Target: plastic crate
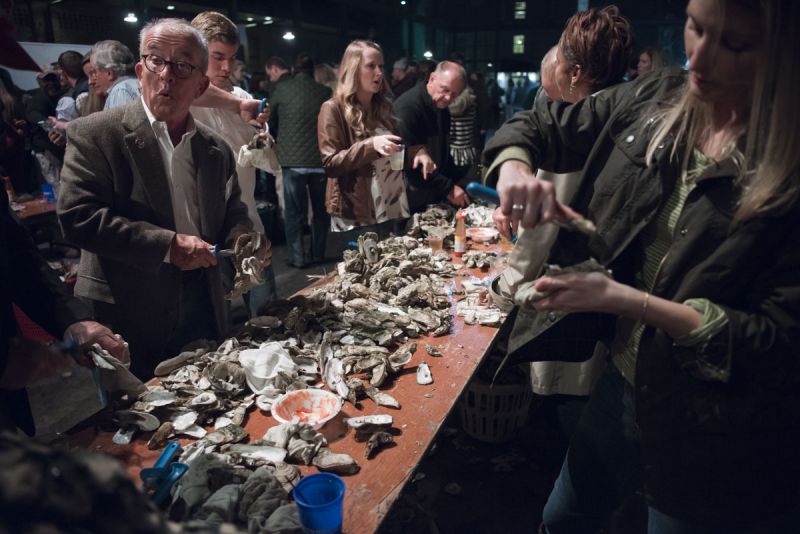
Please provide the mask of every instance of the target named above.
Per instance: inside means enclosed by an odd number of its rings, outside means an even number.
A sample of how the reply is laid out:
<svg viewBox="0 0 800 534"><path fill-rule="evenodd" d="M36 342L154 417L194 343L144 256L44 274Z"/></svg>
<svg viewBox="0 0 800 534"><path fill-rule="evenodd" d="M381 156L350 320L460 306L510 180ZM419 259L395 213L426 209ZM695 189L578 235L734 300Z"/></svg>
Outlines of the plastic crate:
<svg viewBox="0 0 800 534"><path fill-rule="evenodd" d="M462 428L470 436L482 442L495 443L501 443L510 440L518 429L526 424L529 406L532 399L532 392L529 384L525 382L492 386L476 376L467 386L459 401Z"/></svg>

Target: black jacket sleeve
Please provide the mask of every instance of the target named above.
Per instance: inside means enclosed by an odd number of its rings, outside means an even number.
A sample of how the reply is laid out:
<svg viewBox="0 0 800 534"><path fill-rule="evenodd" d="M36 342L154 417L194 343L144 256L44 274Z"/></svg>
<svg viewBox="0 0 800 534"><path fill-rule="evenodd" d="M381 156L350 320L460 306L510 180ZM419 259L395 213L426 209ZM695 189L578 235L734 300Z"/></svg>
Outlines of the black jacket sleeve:
<svg viewBox="0 0 800 534"><path fill-rule="evenodd" d="M69 294L64 285L42 257L27 231L9 209L8 200L4 193L0 193L0 284L2 295L2 318L0 348L0 374L5 369L8 353L8 340L19 334L12 308L12 303L17 305L24 313L53 336L60 338L67 326L78 321L90 319L92 315L88 306L78 299Z"/></svg>

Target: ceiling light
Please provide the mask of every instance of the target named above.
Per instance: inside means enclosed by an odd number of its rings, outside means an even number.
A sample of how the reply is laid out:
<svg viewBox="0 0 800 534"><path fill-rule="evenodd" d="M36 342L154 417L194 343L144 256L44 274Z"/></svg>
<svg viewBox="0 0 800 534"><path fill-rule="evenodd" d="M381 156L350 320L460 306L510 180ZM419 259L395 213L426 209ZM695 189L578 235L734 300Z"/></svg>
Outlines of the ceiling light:
<svg viewBox="0 0 800 534"><path fill-rule="evenodd" d="M255 19L252 17L248 17L246 18L247 22L251 22Z"/></svg>
<svg viewBox="0 0 800 534"><path fill-rule="evenodd" d="M125 22L134 23L138 22L138 18L133 12L127 14L127 16L123 19Z"/></svg>
<svg viewBox="0 0 800 534"><path fill-rule="evenodd" d="M493 63L489 62L488 64L487 62L487 67L491 68L492 66L493 68Z"/></svg>
<svg viewBox="0 0 800 534"><path fill-rule="evenodd" d="M256 27L257 25L257 23L249 23L244 25L246 26L244 27L249 28Z"/></svg>
<svg viewBox="0 0 800 534"><path fill-rule="evenodd" d="M264 21L268 22L272 22L273 20L274 19L270 16L265 16L264 19Z"/></svg>
<svg viewBox="0 0 800 534"><path fill-rule="evenodd" d="M401 0L400 2L400 6L401 5L405 6L407 2L405 1L407 0Z"/></svg>
<svg viewBox="0 0 800 534"><path fill-rule="evenodd" d="M287 31L287 32L282 35L284 36L282 36L284 40L290 41L295 39L295 35L290 31Z"/></svg>
<svg viewBox="0 0 800 534"><path fill-rule="evenodd" d="M167 4L166 9L170 11L175 10L175 6L173 5L168 5Z"/></svg>
<svg viewBox="0 0 800 534"><path fill-rule="evenodd" d="M430 59L433 57L433 53L430 51L425 51L423 54L423 55L426 59Z"/></svg>

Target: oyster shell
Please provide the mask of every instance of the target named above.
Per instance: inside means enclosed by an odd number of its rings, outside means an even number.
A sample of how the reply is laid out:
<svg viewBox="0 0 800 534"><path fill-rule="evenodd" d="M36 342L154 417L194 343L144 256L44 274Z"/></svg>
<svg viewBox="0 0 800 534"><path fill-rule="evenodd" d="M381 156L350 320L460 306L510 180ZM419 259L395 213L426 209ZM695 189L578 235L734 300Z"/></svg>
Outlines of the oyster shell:
<svg viewBox="0 0 800 534"><path fill-rule="evenodd" d="M426 362L422 362L417 365L416 379L418 384L422 385L426 385L431 384L433 380L429 367Z"/></svg>
<svg viewBox="0 0 800 534"><path fill-rule="evenodd" d="M373 454L373 453L389 444L394 443L393 437L391 434L385 431L376 432L368 439L365 451L365 455L368 460Z"/></svg>
<svg viewBox="0 0 800 534"><path fill-rule="evenodd" d="M326 447L321 447L313 459L313 464L322 471L332 472L339 475L351 475L357 473L360 469L358 463L349 455L342 453L335 453Z"/></svg>

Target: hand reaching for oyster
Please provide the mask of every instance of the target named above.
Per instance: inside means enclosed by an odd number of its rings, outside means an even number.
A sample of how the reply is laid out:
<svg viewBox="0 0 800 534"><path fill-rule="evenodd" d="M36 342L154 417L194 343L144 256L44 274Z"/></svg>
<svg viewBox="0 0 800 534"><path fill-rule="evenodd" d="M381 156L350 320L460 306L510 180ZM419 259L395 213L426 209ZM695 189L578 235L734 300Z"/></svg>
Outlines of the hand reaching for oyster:
<svg viewBox="0 0 800 534"><path fill-rule="evenodd" d="M518 160L509 160L500 165L497 191L500 197L500 205L493 218L498 229L504 237L511 240L511 233L517 234L520 225L525 228L533 228L540 224L552 222L562 227L590 235L595 232L595 225L556 198L555 188L551 182L537 178L528 164Z"/></svg>
<svg viewBox="0 0 800 534"><path fill-rule="evenodd" d="M105 350L122 363L125 364L130 361L130 357L127 344L120 335L113 333L109 328L95 321L82 321L74 323L67 328L64 334L64 340L74 339L80 348L84 351L92 347L95 343ZM82 362L82 355L76 358L81 365L89 365L90 360L88 357Z"/></svg>

